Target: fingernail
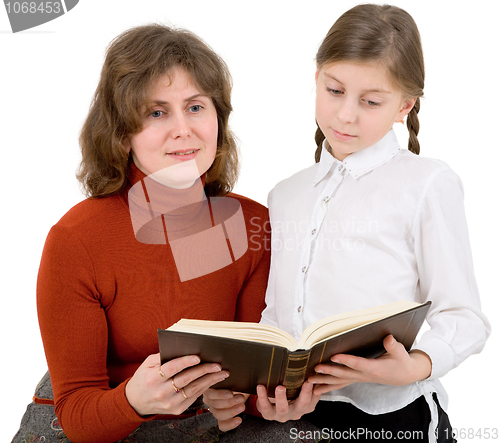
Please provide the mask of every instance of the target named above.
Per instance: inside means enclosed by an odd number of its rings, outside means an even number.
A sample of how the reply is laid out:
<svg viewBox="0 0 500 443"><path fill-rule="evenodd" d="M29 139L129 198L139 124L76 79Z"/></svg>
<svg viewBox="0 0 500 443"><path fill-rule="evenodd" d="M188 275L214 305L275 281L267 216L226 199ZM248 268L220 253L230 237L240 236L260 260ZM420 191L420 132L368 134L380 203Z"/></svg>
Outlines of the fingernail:
<svg viewBox="0 0 500 443"><path fill-rule="evenodd" d="M323 369L316 369L316 372L321 374L325 372L324 371Z"/></svg>
<svg viewBox="0 0 500 443"><path fill-rule="evenodd" d="M198 356L194 356L190 358L190 362L194 364L196 364L200 362L200 358Z"/></svg>
<svg viewBox="0 0 500 443"><path fill-rule="evenodd" d="M221 381L229 377L229 373L225 371L223 371L220 375L220 379Z"/></svg>
<svg viewBox="0 0 500 443"><path fill-rule="evenodd" d="M218 365L214 365L213 367L212 365L211 371L214 372L219 372L223 369Z"/></svg>

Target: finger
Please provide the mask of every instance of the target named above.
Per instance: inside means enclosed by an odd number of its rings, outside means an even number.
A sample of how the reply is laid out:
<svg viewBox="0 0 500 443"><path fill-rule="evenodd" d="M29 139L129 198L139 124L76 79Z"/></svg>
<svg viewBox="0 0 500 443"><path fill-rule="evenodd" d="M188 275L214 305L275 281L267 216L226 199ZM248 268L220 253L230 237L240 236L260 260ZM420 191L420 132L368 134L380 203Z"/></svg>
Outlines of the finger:
<svg viewBox="0 0 500 443"><path fill-rule="evenodd" d="M233 418L228 420L222 421L218 421L218 425L220 430L224 432L226 432L236 428L237 427L242 423L242 418L240 417L235 417Z"/></svg>
<svg viewBox="0 0 500 443"><path fill-rule="evenodd" d="M283 386L278 386L275 390L275 408L276 412L279 417L283 417L287 415L289 408L288 400L286 394L286 388Z"/></svg>
<svg viewBox="0 0 500 443"><path fill-rule="evenodd" d="M189 398L193 397L197 397L201 395L208 389L212 386L226 379L230 374L226 371L219 372L207 374L195 379L183 388L185 395ZM177 375L175 379L177 383Z"/></svg>
<svg viewBox="0 0 500 443"><path fill-rule="evenodd" d="M357 375L356 374L357 370L345 365L318 364L314 369L316 373L325 376L336 378L341 378L345 377L349 378ZM350 363L356 366L355 362L350 361ZM336 383L333 379L330 383ZM351 357L350 355L346 357Z"/></svg>
<svg viewBox="0 0 500 443"><path fill-rule="evenodd" d="M242 404L246 402L246 398L240 394L235 394L229 390L219 390L224 392L214 394L213 391L220 391L216 389L209 389L204 393L203 402L211 408L222 409L227 409L232 407L238 404ZM207 393L211 393L208 396Z"/></svg>
<svg viewBox="0 0 500 443"><path fill-rule="evenodd" d="M198 356L194 355L185 356L170 360L160 366L159 368L166 376L167 379L182 371L188 368L199 364L201 360ZM158 362L159 364L159 357Z"/></svg>
<svg viewBox="0 0 500 443"><path fill-rule="evenodd" d="M258 396L256 404L258 410L265 418L274 412L274 406L269 400L267 393L267 389L262 385L258 385L256 391L257 389L257 396Z"/></svg>
<svg viewBox="0 0 500 443"><path fill-rule="evenodd" d="M293 402L289 403L290 406L289 419L300 419L304 414L309 413L314 411L315 407L321 396L320 394L314 394L314 384L310 383L309 381L305 381L301 388L300 394Z"/></svg>
<svg viewBox="0 0 500 443"><path fill-rule="evenodd" d="M204 394L204 402L208 405L209 405L216 401L232 399L235 395L232 390L222 389L208 389Z"/></svg>
<svg viewBox="0 0 500 443"><path fill-rule="evenodd" d="M202 377L208 374L221 372L222 368L219 364L209 363L203 363L190 368L187 368L171 376L174 380L175 384L178 388L182 388L186 386L197 379Z"/></svg>
<svg viewBox="0 0 500 443"><path fill-rule="evenodd" d="M309 382L310 381L305 381L301 388L301 390L299 395L294 401L294 405L297 405L298 407L302 407L310 403L312 399L313 395L313 392L314 384Z"/></svg>
<svg viewBox="0 0 500 443"><path fill-rule="evenodd" d="M353 377L338 377L327 375L316 374L309 377L308 382L315 384L323 384L327 385L336 386L347 383L353 383L356 379Z"/></svg>
<svg viewBox="0 0 500 443"><path fill-rule="evenodd" d="M345 354L338 354L331 357L331 361L336 365L330 365L331 370L330 373L335 374L339 374L346 373L345 369L352 369L358 371L364 371L368 370L369 365L373 362L373 359L368 359L351 355Z"/></svg>
<svg viewBox="0 0 500 443"><path fill-rule="evenodd" d="M214 416L218 421L227 421L232 419L245 411L245 403L238 403L231 407L225 408L216 408L210 407L210 410Z"/></svg>
<svg viewBox="0 0 500 443"><path fill-rule="evenodd" d="M327 385L321 384L315 385L314 390L314 394L320 396L325 393L333 391L340 389L349 385L351 383L343 383L345 384L333 385Z"/></svg>
<svg viewBox="0 0 500 443"><path fill-rule="evenodd" d="M392 335L388 335L383 342L384 347L388 354L392 355L398 359L406 358L408 354L403 344L397 341Z"/></svg>

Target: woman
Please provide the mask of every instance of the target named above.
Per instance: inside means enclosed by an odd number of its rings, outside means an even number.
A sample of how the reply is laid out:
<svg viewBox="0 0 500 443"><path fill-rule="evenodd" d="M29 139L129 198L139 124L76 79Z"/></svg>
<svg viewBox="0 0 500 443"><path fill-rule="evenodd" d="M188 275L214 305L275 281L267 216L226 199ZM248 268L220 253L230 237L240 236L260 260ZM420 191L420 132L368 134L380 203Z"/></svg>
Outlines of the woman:
<svg viewBox="0 0 500 443"><path fill-rule="evenodd" d="M197 400L206 389L230 375L218 364L200 363L198 356L185 356L160 365L156 329L168 327L182 317L216 320L259 321L270 264L266 228L267 210L258 203L230 192L237 178L238 162L235 142L229 129L231 80L226 65L204 42L189 32L158 25L135 27L116 38L108 49L97 90L81 135L82 160L79 178L89 198L72 208L50 231L43 252L37 286L39 322L53 388L55 412L65 435L73 442L156 441L190 441L198 434L217 432L215 420ZM14 442L30 438L64 438L47 405L31 404Z"/></svg>

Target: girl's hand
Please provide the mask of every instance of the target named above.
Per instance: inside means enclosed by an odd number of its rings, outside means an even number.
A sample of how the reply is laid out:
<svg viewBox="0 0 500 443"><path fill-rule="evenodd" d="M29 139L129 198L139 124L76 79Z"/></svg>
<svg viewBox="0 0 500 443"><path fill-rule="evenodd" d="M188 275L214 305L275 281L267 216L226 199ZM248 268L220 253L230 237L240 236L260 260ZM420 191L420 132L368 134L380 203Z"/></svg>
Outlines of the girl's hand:
<svg viewBox="0 0 500 443"><path fill-rule="evenodd" d="M203 396L203 402L209 407L210 411L218 421L219 429L226 432L235 428L241 424L242 420L241 418L236 416L245 410L245 404L249 397L249 394L242 394L223 389L208 389Z"/></svg>
<svg viewBox="0 0 500 443"><path fill-rule="evenodd" d="M148 356L128 382L125 390L127 399L136 412L141 416L153 414L172 414L177 415L183 412L206 390L212 385L221 381L229 375L226 371L221 371L220 365L211 363L200 364L199 356L194 355L176 358L160 366L160 354L155 354Z"/></svg>
<svg viewBox="0 0 500 443"><path fill-rule="evenodd" d="M331 361L340 365L332 365L318 364L315 369L317 374L309 377L308 381L317 385L314 390L314 394L320 394L341 388L356 382L376 383L399 386L413 383L425 379L430 376L432 367L431 361L428 355L420 351L412 351L408 353L402 344L397 341L390 335L385 338L383 343L386 353L375 359L367 359L350 355L340 354L332 356Z"/></svg>
<svg viewBox="0 0 500 443"><path fill-rule="evenodd" d="M299 420L304 414L313 412L321 396L320 393L315 392L313 384L306 381L303 385L299 397L289 402L286 397L286 388L283 386L278 386L275 391L275 398L273 404L267 396L267 390L263 385L259 385L257 388L258 401L257 399L257 408L264 418L270 420L275 420L281 422L285 422L289 420Z"/></svg>

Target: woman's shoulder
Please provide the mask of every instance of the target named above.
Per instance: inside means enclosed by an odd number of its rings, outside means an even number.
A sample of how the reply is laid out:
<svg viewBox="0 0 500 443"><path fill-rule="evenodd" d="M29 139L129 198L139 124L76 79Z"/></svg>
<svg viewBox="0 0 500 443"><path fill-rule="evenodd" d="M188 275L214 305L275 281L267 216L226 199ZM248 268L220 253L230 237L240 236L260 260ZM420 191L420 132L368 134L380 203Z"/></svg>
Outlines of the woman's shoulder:
<svg viewBox="0 0 500 443"><path fill-rule="evenodd" d="M120 222L124 218L119 216L121 213L128 214L128 212L123 197L118 195L101 198L88 198L78 203L74 206L56 223L55 228L69 229L76 232L80 231L89 233L95 229L112 225L116 228L116 224Z"/></svg>
<svg viewBox="0 0 500 443"><path fill-rule="evenodd" d="M226 197L234 199L238 201L242 208L244 213L249 214L255 215L259 215L265 218L269 217L268 216L268 211L267 207L258 202L254 200L239 194L231 192Z"/></svg>

